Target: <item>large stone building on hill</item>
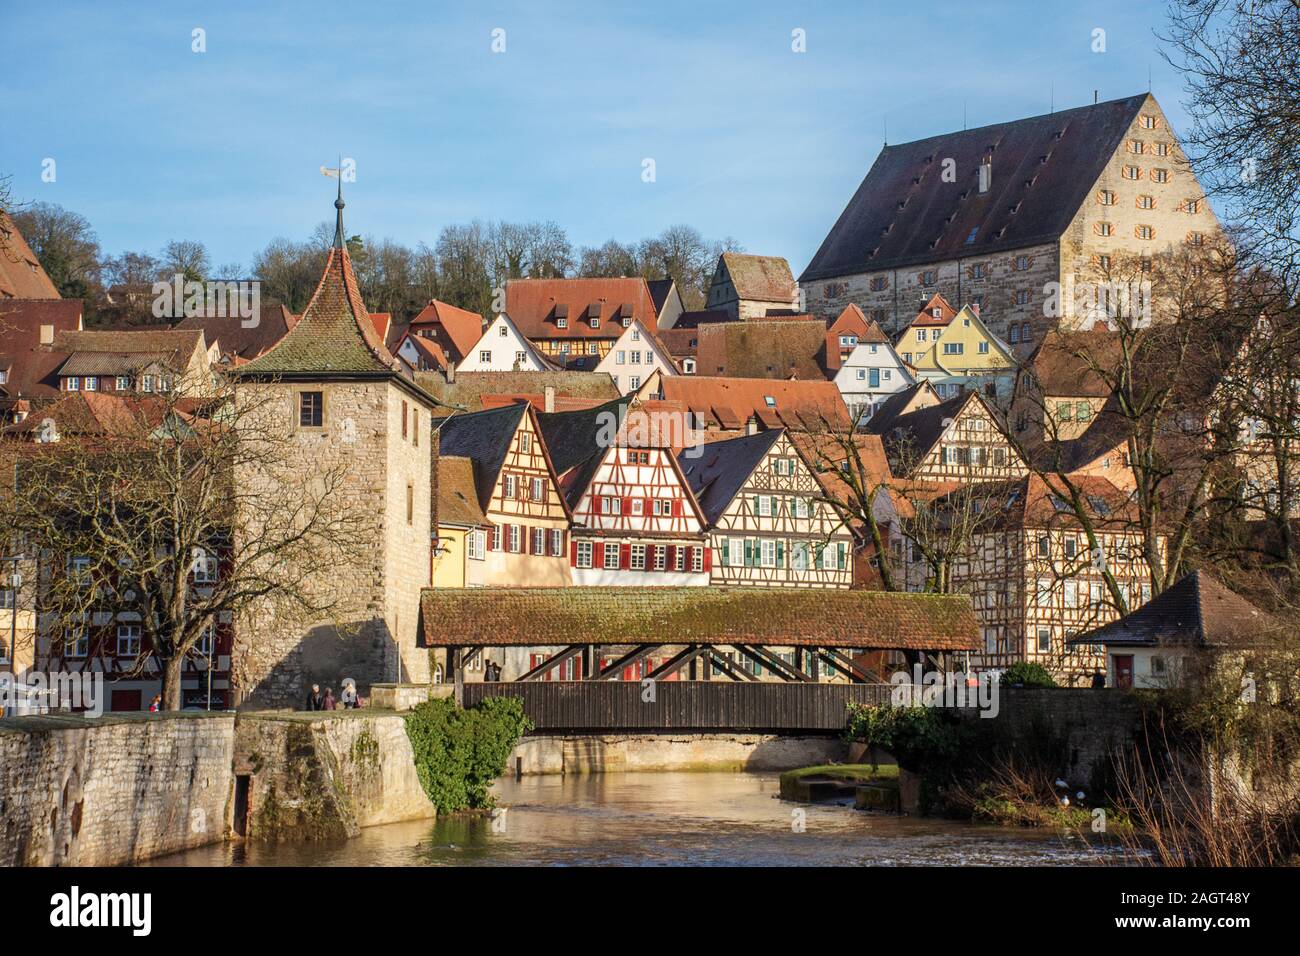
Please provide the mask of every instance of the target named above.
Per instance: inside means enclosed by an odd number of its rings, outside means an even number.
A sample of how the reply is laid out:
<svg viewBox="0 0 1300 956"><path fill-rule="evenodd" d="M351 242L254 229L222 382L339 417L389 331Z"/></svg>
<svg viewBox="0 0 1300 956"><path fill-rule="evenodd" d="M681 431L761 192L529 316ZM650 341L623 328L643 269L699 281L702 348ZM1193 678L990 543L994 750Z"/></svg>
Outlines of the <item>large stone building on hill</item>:
<svg viewBox="0 0 1300 956"><path fill-rule="evenodd" d="M1114 256L1155 254L1183 243L1202 244L1220 228L1163 112L1152 95L1142 95L885 147L799 280L807 310L831 318L852 302L894 335L936 291L956 305L973 304L991 330L1025 356L1049 329L1072 324L1058 317L1048 298L1053 283L1096 281Z"/></svg>

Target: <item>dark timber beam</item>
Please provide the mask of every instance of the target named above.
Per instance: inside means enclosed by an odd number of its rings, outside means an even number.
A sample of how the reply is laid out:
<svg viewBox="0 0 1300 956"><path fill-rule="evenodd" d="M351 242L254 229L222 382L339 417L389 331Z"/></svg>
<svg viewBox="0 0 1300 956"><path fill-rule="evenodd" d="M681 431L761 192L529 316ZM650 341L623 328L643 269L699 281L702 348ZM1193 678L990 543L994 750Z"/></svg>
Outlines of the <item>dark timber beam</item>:
<svg viewBox="0 0 1300 956"><path fill-rule="evenodd" d="M620 679L616 675L620 674L623 669L640 661L654 651L659 645L644 644L640 645L587 678L589 680Z"/></svg>
<svg viewBox="0 0 1300 956"><path fill-rule="evenodd" d="M732 680L740 682L752 682L758 679L752 673L736 667L734 662L728 660L716 647L710 646L708 657L715 666Z"/></svg>
<svg viewBox="0 0 1300 956"><path fill-rule="evenodd" d="M836 671L856 682L878 682L878 676L860 666L850 658L830 647L816 648L818 656Z"/></svg>
<svg viewBox="0 0 1300 956"><path fill-rule="evenodd" d="M790 682L812 682L812 678L804 672L772 654L763 647L758 645L749 645L733 644L738 651L766 666L784 680Z"/></svg>
<svg viewBox="0 0 1300 956"><path fill-rule="evenodd" d="M707 647L698 645L688 645L685 649L646 675L648 679L656 680L674 673L703 654L707 653Z"/></svg>
<svg viewBox="0 0 1300 956"><path fill-rule="evenodd" d="M576 656L582 652L584 645L571 645L541 663L516 679L519 682L532 681L537 679L553 668Z"/></svg>

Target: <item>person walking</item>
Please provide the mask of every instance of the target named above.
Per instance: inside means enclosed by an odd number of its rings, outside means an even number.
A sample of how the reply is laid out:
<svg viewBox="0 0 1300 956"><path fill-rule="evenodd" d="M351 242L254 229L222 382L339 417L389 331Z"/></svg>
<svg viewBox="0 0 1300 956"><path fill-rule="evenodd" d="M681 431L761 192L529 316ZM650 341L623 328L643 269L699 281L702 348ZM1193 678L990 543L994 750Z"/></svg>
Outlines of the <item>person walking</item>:
<svg viewBox="0 0 1300 956"><path fill-rule="evenodd" d="M335 710L337 705L332 688L327 688L325 694L323 701L323 709L329 711Z"/></svg>
<svg viewBox="0 0 1300 956"><path fill-rule="evenodd" d="M310 693L307 695L305 709L309 711L317 711L323 709L324 701L320 693L320 689L318 684L312 683Z"/></svg>
<svg viewBox="0 0 1300 956"><path fill-rule="evenodd" d="M356 688L354 683L345 683L342 690L341 701L344 709L355 709L357 705L357 695Z"/></svg>

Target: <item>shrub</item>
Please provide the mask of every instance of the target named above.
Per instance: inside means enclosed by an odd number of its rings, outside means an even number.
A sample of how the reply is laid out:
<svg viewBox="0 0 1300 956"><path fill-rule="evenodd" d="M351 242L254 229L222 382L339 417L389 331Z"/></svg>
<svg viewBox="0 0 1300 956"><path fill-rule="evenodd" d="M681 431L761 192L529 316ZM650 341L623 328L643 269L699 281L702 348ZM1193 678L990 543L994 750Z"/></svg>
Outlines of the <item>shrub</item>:
<svg viewBox="0 0 1300 956"><path fill-rule="evenodd" d="M484 700L473 708L461 710L451 699L434 700L417 706L406 717L405 723L421 785L439 813L491 807L493 803L489 790L491 783L505 772L508 757L524 733L533 728L524 713L522 701L513 697L493 697Z"/></svg>
<svg viewBox="0 0 1300 956"><path fill-rule="evenodd" d="M999 682L1005 686L1016 686L1050 688L1058 686L1055 681L1043 665L1037 663L1020 661L1012 664L1004 670Z"/></svg>
<svg viewBox="0 0 1300 956"><path fill-rule="evenodd" d="M917 770L929 765L945 764L957 754L960 733L955 717L939 708L915 707L893 707L889 705L851 705L845 733L846 739L866 743L890 752L904 769Z"/></svg>

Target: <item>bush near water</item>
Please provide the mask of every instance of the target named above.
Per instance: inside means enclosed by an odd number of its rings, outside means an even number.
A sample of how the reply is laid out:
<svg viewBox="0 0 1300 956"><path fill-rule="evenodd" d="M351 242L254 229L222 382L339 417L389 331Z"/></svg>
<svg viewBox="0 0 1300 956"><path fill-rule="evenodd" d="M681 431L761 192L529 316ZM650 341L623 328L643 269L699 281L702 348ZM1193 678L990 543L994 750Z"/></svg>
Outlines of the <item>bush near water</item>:
<svg viewBox="0 0 1300 956"><path fill-rule="evenodd" d="M420 783L439 814L461 810L490 808L494 801L488 790L493 781L505 772L509 756L520 738L534 726L524 713L522 700L512 697L491 697L468 709L460 708L450 699L432 700L417 706L406 717L406 726Z"/></svg>

